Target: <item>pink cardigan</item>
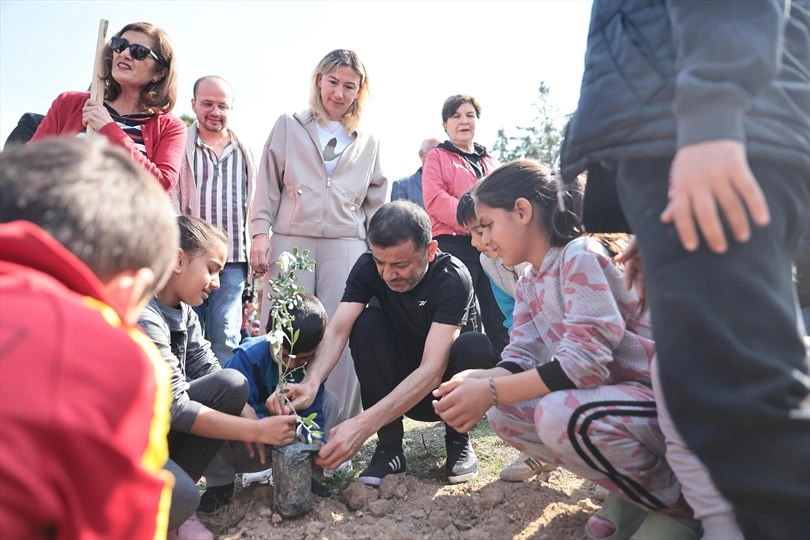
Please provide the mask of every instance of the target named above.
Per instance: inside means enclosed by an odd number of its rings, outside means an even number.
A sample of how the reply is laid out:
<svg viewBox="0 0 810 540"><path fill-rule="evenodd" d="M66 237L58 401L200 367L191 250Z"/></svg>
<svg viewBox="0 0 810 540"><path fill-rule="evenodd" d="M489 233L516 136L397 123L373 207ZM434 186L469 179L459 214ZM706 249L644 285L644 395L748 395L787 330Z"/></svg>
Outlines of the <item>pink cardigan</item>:
<svg viewBox="0 0 810 540"><path fill-rule="evenodd" d="M130 137L114 123L107 124L99 132L114 144L119 145L129 152L133 159L154 175L167 192L176 185L182 161L187 129L185 124L178 116L168 113L155 115L142 125L146 157L137 149ZM82 130L82 109L89 96L88 92L65 92L57 97L31 140L33 141L51 136L74 136Z"/></svg>
<svg viewBox="0 0 810 540"><path fill-rule="evenodd" d="M456 208L460 198L477 180L475 173L467 161L460 155L442 148L434 148L427 156L422 169L422 183L425 208L431 220L433 238L440 235L469 235L468 231L456 222ZM498 166L498 162L492 157L487 155L481 159L485 177Z"/></svg>

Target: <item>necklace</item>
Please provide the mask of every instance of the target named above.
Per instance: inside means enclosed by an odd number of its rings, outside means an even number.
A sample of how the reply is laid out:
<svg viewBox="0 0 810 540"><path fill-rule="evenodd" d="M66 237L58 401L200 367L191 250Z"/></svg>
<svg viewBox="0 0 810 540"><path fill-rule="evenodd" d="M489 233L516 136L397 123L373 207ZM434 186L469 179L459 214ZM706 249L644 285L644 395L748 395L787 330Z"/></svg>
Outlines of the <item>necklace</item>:
<svg viewBox="0 0 810 540"><path fill-rule="evenodd" d="M328 130L330 134L335 134L335 133L339 128L342 124L340 121L330 121L332 120L328 121L329 126L333 126L331 127L327 127L327 132Z"/></svg>

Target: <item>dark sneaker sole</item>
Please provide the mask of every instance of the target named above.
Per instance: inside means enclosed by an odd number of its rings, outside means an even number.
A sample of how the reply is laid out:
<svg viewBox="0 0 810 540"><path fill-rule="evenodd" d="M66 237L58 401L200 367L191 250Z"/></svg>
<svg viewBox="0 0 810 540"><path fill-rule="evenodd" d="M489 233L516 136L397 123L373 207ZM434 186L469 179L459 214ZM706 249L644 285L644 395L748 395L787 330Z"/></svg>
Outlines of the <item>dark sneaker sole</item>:
<svg viewBox="0 0 810 540"><path fill-rule="evenodd" d="M474 478L478 476L478 470L472 472L460 475L452 476L448 476L448 481L452 484L462 483Z"/></svg>
<svg viewBox="0 0 810 540"><path fill-rule="evenodd" d="M382 478L370 476L359 476L358 479L361 482L366 485L377 487L380 485ZM402 477L405 475L405 471L398 473L391 473L385 476L391 476Z"/></svg>

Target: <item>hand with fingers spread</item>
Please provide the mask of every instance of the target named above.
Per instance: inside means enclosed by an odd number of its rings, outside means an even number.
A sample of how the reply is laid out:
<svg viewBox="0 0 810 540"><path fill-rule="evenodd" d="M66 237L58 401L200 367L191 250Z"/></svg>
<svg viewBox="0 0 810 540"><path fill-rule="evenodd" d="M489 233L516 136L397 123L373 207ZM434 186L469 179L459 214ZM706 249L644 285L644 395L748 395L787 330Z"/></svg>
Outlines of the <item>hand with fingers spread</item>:
<svg viewBox="0 0 810 540"><path fill-rule="evenodd" d="M689 251L698 250L701 235L711 251L724 254L728 247L721 217L727 222L734 239L740 243L747 242L751 233L749 218L758 226L768 225L770 218L767 202L747 163L745 146L743 142L732 140L716 140L684 146L676 154L670 169L670 181L669 202L661 216L661 222L674 225L684 248Z"/></svg>

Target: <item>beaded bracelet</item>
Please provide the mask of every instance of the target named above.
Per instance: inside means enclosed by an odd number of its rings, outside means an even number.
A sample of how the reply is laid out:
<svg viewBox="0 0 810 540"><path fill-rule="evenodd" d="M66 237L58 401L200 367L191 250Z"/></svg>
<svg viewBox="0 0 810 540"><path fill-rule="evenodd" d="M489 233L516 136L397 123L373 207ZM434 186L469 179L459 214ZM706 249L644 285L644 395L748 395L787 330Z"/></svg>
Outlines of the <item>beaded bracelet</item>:
<svg viewBox="0 0 810 540"><path fill-rule="evenodd" d="M493 399L493 405L496 406L498 405L498 400L493 378L489 376L488 381L489 379L489 385Z"/></svg>

